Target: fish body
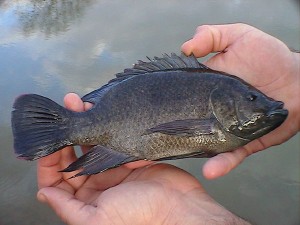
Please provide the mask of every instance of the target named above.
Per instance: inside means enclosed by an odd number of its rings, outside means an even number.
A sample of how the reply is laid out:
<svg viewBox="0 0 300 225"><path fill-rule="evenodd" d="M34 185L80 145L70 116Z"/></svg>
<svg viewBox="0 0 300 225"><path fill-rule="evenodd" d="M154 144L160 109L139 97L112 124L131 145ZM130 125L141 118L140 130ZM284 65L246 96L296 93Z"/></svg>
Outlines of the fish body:
<svg viewBox="0 0 300 225"><path fill-rule="evenodd" d="M140 61L131 68L125 70L104 86L84 96L81 100L95 104L92 108L85 112L72 112L60 106L51 100L41 96L32 94L19 97L14 104L15 109L12 113L12 123L15 151L19 157L29 160L41 158L69 145L96 145L89 152L82 156L63 171L68 172L83 168L76 176L97 173L130 162L143 159L148 160L159 160L192 157L208 157L238 148L278 127L288 115L288 111L283 108L283 103L272 99L236 76L213 70L198 62L194 56L178 56L172 53L171 56L165 55L161 58L156 57L148 62Z"/></svg>

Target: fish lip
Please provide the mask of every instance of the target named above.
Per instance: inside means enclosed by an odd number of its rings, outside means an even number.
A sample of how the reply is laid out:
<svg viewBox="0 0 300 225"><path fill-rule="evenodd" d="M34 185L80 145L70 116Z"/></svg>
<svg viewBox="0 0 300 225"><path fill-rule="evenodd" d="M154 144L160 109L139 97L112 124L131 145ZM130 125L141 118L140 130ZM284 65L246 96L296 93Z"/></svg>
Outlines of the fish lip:
<svg viewBox="0 0 300 225"><path fill-rule="evenodd" d="M284 118L288 116L288 110L283 108L284 104L284 103L280 101L276 101L278 102L275 102L274 106L267 112L267 117L284 117Z"/></svg>
<svg viewBox="0 0 300 225"><path fill-rule="evenodd" d="M267 116L270 117L278 116L283 117L287 117L288 115L288 110L284 109L275 109L277 110L269 111L267 114Z"/></svg>

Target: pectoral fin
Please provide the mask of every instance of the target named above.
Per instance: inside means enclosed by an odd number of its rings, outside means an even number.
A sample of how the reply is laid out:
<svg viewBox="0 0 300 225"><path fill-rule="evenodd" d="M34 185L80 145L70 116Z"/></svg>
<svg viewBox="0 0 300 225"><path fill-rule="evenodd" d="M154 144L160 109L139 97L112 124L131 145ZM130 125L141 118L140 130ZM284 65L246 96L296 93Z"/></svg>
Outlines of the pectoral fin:
<svg viewBox="0 0 300 225"><path fill-rule="evenodd" d="M188 136L210 135L214 133L214 128L213 130L216 120L214 119L187 119L183 120L177 120L170 122L164 123L148 129L145 131L144 135L148 135L154 133L160 133L169 135Z"/></svg>
<svg viewBox="0 0 300 225"><path fill-rule="evenodd" d="M138 158L133 156L130 156L120 152L115 151L109 148L102 146L95 146L88 152L80 157L79 159L72 163L65 169L59 172L70 172L83 168L83 170L75 175L70 178L72 178L83 175L88 175L100 173L112 168L114 168L126 163L138 160Z"/></svg>

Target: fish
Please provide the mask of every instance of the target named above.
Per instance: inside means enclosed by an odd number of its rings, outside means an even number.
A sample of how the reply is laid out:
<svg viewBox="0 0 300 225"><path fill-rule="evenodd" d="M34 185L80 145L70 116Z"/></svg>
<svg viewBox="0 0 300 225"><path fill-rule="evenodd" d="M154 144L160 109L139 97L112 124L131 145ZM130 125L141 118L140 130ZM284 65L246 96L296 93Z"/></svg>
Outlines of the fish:
<svg viewBox="0 0 300 225"><path fill-rule="evenodd" d="M221 153L231 151L252 141L270 132L282 124L288 116L288 110L284 108L284 102L272 99L237 76L214 70L202 64L192 55L188 56L172 53L152 58L147 57L146 61L139 60L133 67L116 74L114 78L106 84L82 97L82 101L93 103L92 108L84 112L74 112L67 109L48 98L35 94L27 94L19 96L14 102L11 121L14 140L14 150L18 158L29 160L36 160L58 151L67 146L82 145L94 146L88 151L60 172L68 172L80 170L74 177L95 174L138 160L158 161L175 159L211 157Z"/></svg>

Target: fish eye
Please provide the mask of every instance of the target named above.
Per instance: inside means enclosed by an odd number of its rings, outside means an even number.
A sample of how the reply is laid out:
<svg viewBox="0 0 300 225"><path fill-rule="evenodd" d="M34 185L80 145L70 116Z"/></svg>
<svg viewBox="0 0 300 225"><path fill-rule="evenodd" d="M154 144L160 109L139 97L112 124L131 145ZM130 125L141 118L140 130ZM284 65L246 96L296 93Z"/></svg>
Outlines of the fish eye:
<svg viewBox="0 0 300 225"><path fill-rule="evenodd" d="M255 101L257 97L257 95L253 93L251 93L247 95L247 99L250 101Z"/></svg>

